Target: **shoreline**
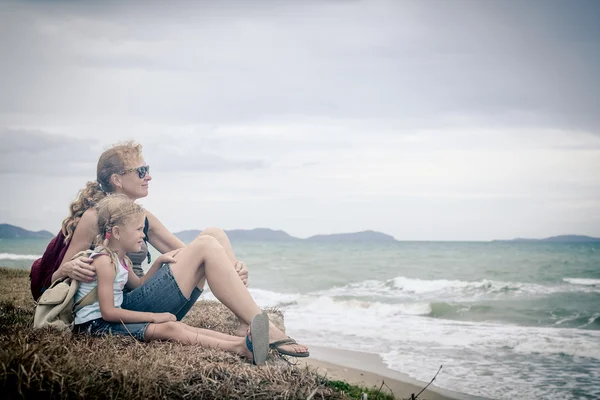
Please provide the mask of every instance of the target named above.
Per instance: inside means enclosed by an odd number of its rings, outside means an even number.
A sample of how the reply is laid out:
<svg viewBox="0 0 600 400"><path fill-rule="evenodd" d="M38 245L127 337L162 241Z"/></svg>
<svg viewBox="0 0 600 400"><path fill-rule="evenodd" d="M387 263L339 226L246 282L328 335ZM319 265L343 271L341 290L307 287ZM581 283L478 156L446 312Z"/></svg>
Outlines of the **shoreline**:
<svg viewBox="0 0 600 400"><path fill-rule="evenodd" d="M403 373L390 369L386 366L380 356L376 354L355 351L335 349L308 344L311 355L308 359L299 359L299 365L315 368L321 375L325 375L329 380L340 380L352 384L370 388L374 387L378 389L384 384L382 390L392 394L397 398L410 398L412 393L417 394L429 383L416 380ZM424 400L488 400L487 398L475 396L436 387L434 381L418 398Z"/></svg>

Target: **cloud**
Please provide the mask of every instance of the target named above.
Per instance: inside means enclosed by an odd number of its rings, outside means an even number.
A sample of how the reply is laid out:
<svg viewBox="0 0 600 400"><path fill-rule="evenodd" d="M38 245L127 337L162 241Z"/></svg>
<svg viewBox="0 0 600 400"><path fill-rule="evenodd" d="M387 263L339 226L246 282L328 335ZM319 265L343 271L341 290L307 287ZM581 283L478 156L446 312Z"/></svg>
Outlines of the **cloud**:
<svg viewBox="0 0 600 400"><path fill-rule="evenodd" d="M0 173L55 175L64 176L81 176L90 179L94 178L98 158L103 150L119 141L101 144L99 140L91 139L83 139L71 136L49 133L37 130L27 130L0 128ZM170 138L163 136L156 141L149 141L150 146L146 146L145 154L150 156L154 167L165 172L207 173L268 168L267 163L263 160L246 157L242 159L228 158L202 151L202 138L187 137L175 142Z"/></svg>
<svg viewBox="0 0 600 400"><path fill-rule="evenodd" d="M1 149L0 186L10 187L16 199L0 210L0 219L57 220L37 227L52 228L76 190L95 175L95 163L102 150L112 143L132 138L142 143L146 160L152 167L151 195L143 201L174 230L215 224L231 228L268 226L304 236L331 231L380 229L405 239L481 238L558 234L562 227L598 233L588 215L599 214L600 124L600 29L597 2L471 2L423 1L415 2L380 1L262 2L149 2L142 7L136 2L14 2L0 4L0 128ZM42 200L44 208L56 210L52 217L19 199Z"/></svg>
<svg viewBox="0 0 600 400"><path fill-rule="evenodd" d="M262 160L251 159L243 160L227 159L218 155L192 151L183 153L176 151L166 151L161 148L160 154L155 157L152 163L157 169L167 173L175 172L190 173L203 173L226 172L240 170L244 171L268 168L268 165Z"/></svg>
<svg viewBox="0 0 600 400"><path fill-rule="evenodd" d="M2 145L0 149L0 173L37 174L51 176L55 175L64 176L90 176L90 171L94 171L97 160L94 152L92 152L94 141L61 135L51 134L39 131L23 130L18 129L0 128L0 141Z"/></svg>
<svg viewBox="0 0 600 400"><path fill-rule="evenodd" d="M529 124L541 127L563 127L599 132L600 79L595 71L600 69L600 37L590 16L598 8L578 2L566 12L555 3L541 11L524 2L503 2L502 7L489 3L451 3L343 2L305 3L283 2L276 7L266 3L253 8L241 2L227 5L181 2L177 7L153 3L141 13L135 4L78 5L66 4L13 6L11 18L4 22L6 34L0 42L7 55L2 62L6 72L0 79L5 95L0 100L4 113L51 113L86 116L104 114L222 123L285 115L338 118L403 119L411 129L441 126L449 115L466 115L495 124Z"/></svg>

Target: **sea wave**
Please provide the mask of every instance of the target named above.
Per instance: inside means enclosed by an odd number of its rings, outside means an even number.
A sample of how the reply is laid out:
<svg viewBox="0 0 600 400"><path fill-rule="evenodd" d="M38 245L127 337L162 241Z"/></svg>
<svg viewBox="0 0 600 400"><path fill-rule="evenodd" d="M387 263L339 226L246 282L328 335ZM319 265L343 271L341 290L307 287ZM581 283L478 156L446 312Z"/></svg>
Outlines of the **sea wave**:
<svg viewBox="0 0 600 400"><path fill-rule="evenodd" d="M531 290L540 289L540 285L509 282L494 281L485 279L477 281L445 280L447 279L433 280L412 279L400 276L386 282L386 284L403 291L416 294L420 294L437 292L450 291L500 293L523 290Z"/></svg>
<svg viewBox="0 0 600 400"><path fill-rule="evenodd" d="M593 286L597 286L600 287L600 279L596 279L576 278L563 278L563 281L569 283L573 285Z"/></svg>
<svg viewBox="0 0 600 400"><path fill-rule="evenodd" d="M0 260L35 260L41 257L40 255L32 255L22 254L4 253L0 253Z"/></svg>
<svg viewBox="0 0 600 400"><path fill-rule="evenodd" d="M438 296L433 300L413 296L404 298L381 301L372 296L361 296L355 292L351 298L346 291L343 296L327 294L323 292L299 293L282 293L268 290L251 288L249 290L257 304L261 307L273 307L294 313L310 314L314 316L319 315L332 321L342 318L358 319L369 318L375 324L380 324L390 319L408 316L416 316L455 321L478 321L501 320L511 324L510 320L506 320L501 316L503 308L494 306L495 303L479 304L473 301L456 301L449 299L440 301ZM539 323L541 318L549 325L558 328L573 328L597 330L600 324L600 314L565 310L559 314L555 309L552 313L540 314L537 321ZM201 298L201 300L217 300L209 290Z"/></svg>
<svg viewBox="0 0 600 400"><path fill-rule="evenodd" d="M359 316L368 313L374 317L379 318L383 318L392 317L396 315L428 315L432 313L432 309L431 304L425 302L421 303L414 303L392 304L354 299L341 299L329 296L306 294L285 294L262 289L250 289L253 298L260 307L274 307L286 310L290 310L308 312L316 312L326 314L337 314L345 317L350 313L355 313ZM212 293L208 292L200 298L203 300L217 300Z"/></svg>
<svg viewBox="0 0 600 400"><path fill-rule="evenodd" d="M419 299L432 301L442 299L454 301L471 301L483 298L497 298L503 296L528 296L545 295L557 293L581 291L586 292L596 292L600 286L600 280L586 279L570 279L580 286L562 284L554 285L544 285L532 283L498 281L485 279L474 281L470 281L439 279L429 280L399 276L388 280L367 280L325 290L317 292L322 295L337 296L370 297L374 296L386 298L403 299L413 299L416 295Z"/></svg>
<svg viewBox="0 0 600 400"><path fill-rule="evenodd" d="M590 315L585 313L575 313L574 315L570 315L566 317L562 318L554 323L554 325L562 327L572 327L580 329L584 329L599 330L600 326L600 313L595 313Z"/></svg>

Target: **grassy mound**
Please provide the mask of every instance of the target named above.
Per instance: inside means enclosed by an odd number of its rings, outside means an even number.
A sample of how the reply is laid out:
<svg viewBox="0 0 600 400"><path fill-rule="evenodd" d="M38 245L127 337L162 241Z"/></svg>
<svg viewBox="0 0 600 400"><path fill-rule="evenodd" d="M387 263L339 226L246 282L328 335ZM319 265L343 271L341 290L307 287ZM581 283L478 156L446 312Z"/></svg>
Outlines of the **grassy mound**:
<svg viewBox="0 0 600 400"><path fill-rule="evenodd" d="M236 355L219 350L211 350L168 342L141 343L129 337L115 337L95 338L50 330L32 330L31 325L35 306L29 291L28 271L0 268L0 388L3 398L62 398L110 399L114 398L141 399L167 398L172 399L330 399L360 398L363 392L369 393L370 400L376 397L374 392L337 381L330 382L309 368L300 368L276 358L264 366L256 367ZM236 328L234 315L220 303L203 301L196 304L184 320L189 325L230 333ZM388 395L379 392L378 399L391 399ZM271 310L272 315L277 315L277 310Z"/></svg>

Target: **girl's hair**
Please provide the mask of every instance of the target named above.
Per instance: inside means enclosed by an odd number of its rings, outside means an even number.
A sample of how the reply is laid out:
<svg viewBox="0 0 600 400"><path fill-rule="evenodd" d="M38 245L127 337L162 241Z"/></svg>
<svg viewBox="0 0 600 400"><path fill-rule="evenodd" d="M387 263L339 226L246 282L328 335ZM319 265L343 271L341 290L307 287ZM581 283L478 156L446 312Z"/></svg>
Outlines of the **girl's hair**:
<svg viewBox="0 0 600 400"><path fill-rule="evenodd" d="M145 210L140 206L126 196L121 194L111 194L100 200L96 207L98 215L97 229L99 233L95 241L96 247L95 251L99 251L103 248L108 249L114 262L118 264L113 251L109 248L106 234L111 231L113 227L118 225L122 227L135 218L139 218L145 216ZM128 257L125 258L129 268L132 264Z"/></svg>
<svg viewBox="0 0 600 400"><path fill-rule="evenodd" d="M125 162L140 158L142 153L142 145L133 141L112 145L110 148L103 152L99 159L97 167L97 180L88 182L85 188L80 191L75 199L70 206L70 215L62 222L62 232L65 237L65 244L70 240L81 217L86 210L94 206L109 193L113 193L115 188L111 184L110 179L113 174L121 174L126 169Z"/></svg>

